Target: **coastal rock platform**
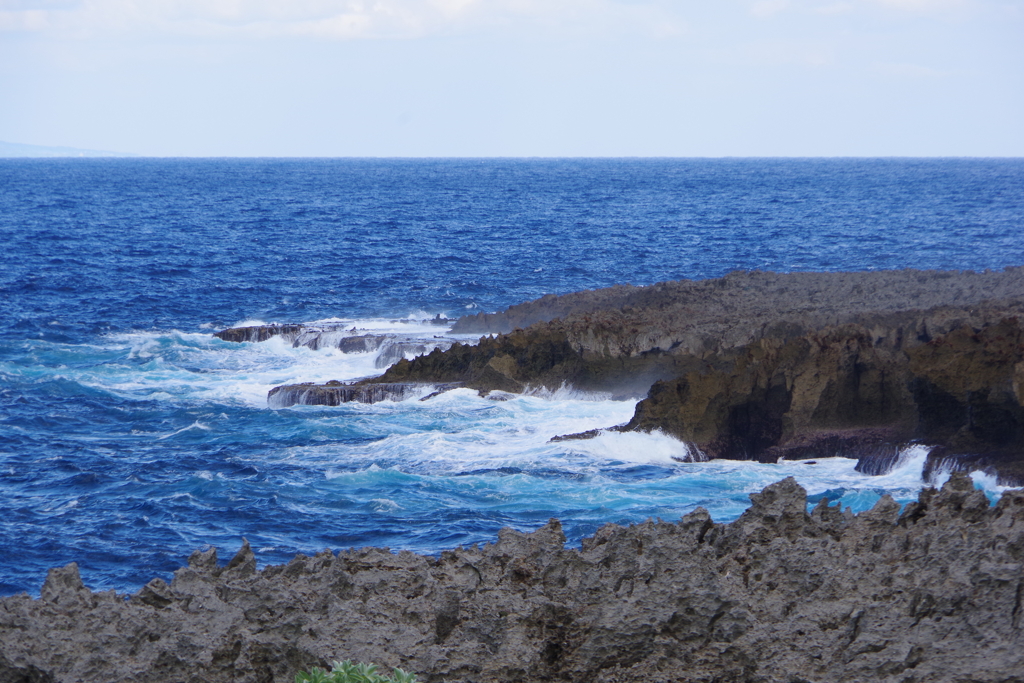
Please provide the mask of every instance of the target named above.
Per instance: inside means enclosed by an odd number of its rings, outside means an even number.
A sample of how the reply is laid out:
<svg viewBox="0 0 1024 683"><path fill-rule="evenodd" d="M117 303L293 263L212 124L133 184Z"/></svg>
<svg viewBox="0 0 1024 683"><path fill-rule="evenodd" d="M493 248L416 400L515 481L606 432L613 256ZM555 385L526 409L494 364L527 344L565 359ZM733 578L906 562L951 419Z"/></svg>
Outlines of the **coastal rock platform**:
<svg viewBox="0 0 1024 683"><path fill-rule="evenodd" d="M1024 268L1008 268L999 272L892 271L852 273L734 273L716 280L667 282L645 287L624 286L541 299L494 313L461 318L454 330L493 332L474 345L459 344L395 364L373 382L459 382L470 388L513 392L566 386L623 398L642 398L624 431L661 431L691 444L699 457L762 461L840 456L860 458L863 473L884 473L904 446L915 442L934 447L927 469L985 470L1005 485L1024 485Z"/></svg>
<svg viewBox="0 0 1024 683"><path fill-rule="evenodd" d="M652 521L628 527L607 524L577 549L569 549L556 519L531 534L502 529L495 544L447 551L435 558L377 548L321 553L259 570L247 543L226 566L219 566L215 549L195 553L169 584L157 578L129 598L110 592L94 593L82 585L76 564L50 571L38 600L24 594L0 599L0 682L113 683L129 682L290 683L297 671L347 657L416 672L424 683L521 683L547 681L599 683L736 682L750 683L841 682L1024 682L1024 491L1006 491L994 507L965 474L954 473L941 490L927 489L903 509L886 495L869 511L854 515L822 501L809 513L805 491L791 478L751 495L752 506L731 524L716 524L701 507L675 523Z"/></svg>

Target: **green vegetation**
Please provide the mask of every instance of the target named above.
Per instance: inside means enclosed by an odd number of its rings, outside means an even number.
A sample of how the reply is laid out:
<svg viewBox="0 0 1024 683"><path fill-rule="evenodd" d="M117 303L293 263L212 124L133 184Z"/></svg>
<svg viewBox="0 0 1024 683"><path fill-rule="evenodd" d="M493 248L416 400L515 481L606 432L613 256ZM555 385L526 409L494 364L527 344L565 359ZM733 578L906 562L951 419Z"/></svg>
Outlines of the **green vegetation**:
<svg viewBox="0 0 1024 683"><path fill-rule="evenodd" d="M377 673L377 666L373 664L355 663L348 660L341 662L334 662L330 672L315 666L309 673L301 672L296 676L295 683L417 683L416 676L398 668L394 669L391 678Z"/></svg>

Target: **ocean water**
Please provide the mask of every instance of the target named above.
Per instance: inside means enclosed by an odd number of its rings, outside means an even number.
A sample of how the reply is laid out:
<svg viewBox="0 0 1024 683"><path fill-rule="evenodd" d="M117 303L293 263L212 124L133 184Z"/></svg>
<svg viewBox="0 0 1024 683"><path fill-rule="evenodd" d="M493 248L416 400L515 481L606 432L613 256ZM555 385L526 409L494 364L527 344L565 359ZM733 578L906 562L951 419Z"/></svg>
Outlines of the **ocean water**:
<svg viewBox="0 0 1024 683"><path fill-rule="evenodd" d="M749 503L748 493L793 474L811 493L863 511L887 491L903 502L917 497L926 447L910 448L896 470L879 478L857 474L850 459L768 465L723 461L684 464L686 445L658 434L607 434L591 441L549 443L550 436L622 423L631 417L635 404L564 390L494 401L460 389L428 400L269 409L268 389L283 383L357 378L376 374L375 354L295 348L279 339L241 344L216 340L211 332L242 323L335 320L360 331L426 338L446 331L423 321L500 308L544 295L612 285L719 276L733 270L985 269L1024 264L1024 160L977 159L691 160L315 160L7 159L0 165L0 595L38 591L48 568L76 560L87 586L128 592L183 565L192 549L217 546L226 560L247 537L261 565L284 562L295 554L375 544L433 554L456 545L492 541L502 525L529 531L558 516L572 544L607 522L630 523L656 516L669 521L704 505L718 522L736 518ZM980 475L976 483L995 497L1000 488Z"/></svg>

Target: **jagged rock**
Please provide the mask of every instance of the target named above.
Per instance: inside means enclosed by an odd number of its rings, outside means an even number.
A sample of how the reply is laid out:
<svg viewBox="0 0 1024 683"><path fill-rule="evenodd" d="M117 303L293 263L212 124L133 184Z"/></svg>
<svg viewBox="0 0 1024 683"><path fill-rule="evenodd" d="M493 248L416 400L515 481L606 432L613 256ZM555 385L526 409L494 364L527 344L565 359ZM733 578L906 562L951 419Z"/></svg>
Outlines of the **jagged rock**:
<svg viewBox="0 0 1024 683"><path fill-rule="evenodd" d="M312 405L335 406L349 402L372 403L388 400L397 401L402 400L422 391L426 387L434 388L434 395L458 387L459 383L382 383L348 384L332 381L322 385L312 384L284 385L272 388L268 394L268 406L276 409L299 405Z"/></svg>
<svg viewBox="0 0 1024 683"><path fill-rule="evenodd" d="M387 338L385 335L355 335L342 337L336 342L336 347L344 353L361 353L372 352L378 350ZM314 350L319 349L319 337L317 337L316 346L310 347Z"/></svg>
<svg viewBox="0 0 1024 683"><path fill-rule="evenodd" d="M1024 316L1024 267L997 273L960 273L905 271L865 273L736 273L724 278L699 282L664 283L636 289L626 308L571 313L564 318L480 340L476 346L456 344L450 349L395 364L378 381L460 381L473 388L515 391L527 386L556 389L566 382L581 390L608 392L618 396L643 396L655 381L672 379L701 368L706 361L733 353L763 339L779 344L830 328L857 324L876 346L904 348L921 343L965 325L977 328L1005 317Z"/></svg>
<svg viewBox="0 0 1024 683"><path fill-rule="evenodd" d="M912 436L918 413L907 383L907 358L896 348L878 346L864 327L849 325L820 334L805 335L785 342L764 338L729 355L716 356L686 375L653 385L647 398L640 402L627 430L651 431L656 428L697 446L709 456L774 462L780 457L824 457L836 455L855 457L864 446L898 445Z"/></svg>
<svg viewBox="0 0 1024 683"><path fill-rule="evenodd" d="M217 332L213 336L229 342L262 342L276 336L282 336L290 341L303 331L302 325L284 325L273 324L265 325L230 328Z"/></svg>
<svg viewBox="0 0 1024 683"><path fill-rule="evenodd" d="M34 666L20 667L13 664L0 651L0 683L54 683L53 677L41 671Z"/></svg>
<svg viewBox="0 0 1024 683"><path fill-rule="evenodd" d="M66 606L87 606L91 604L92 594L82 583L77 564L71 563L62 568L54 568L49 570L46 580L41 589L41 599L54 604L60 604Z"/></svg>
<svg viewBox="0 0 1024 683"><path fill-rule="evenodd" d="M625 430L626 425L624 424L602 429L600 428L588 430L583 432L560 435L556 435L548 440L554 443L567 441L584 440L594 439L604 433L611 432L620 432Z"/></svg>
<svg viewBox="0 0 1024 683"><path fill-rule="evenodd" d="M217 552L216 548L210 548L206 551L196 550L188 557L188 565L192 570L214 573L218 572Z"/></svg>
<svg viewBox="0 0 1024 683"><path fill-rule="evenodd" d="M434 337L430 339L414 339L394 334L359 334L355 328L347 328L348 323L326 323L293 324L281 325L277 324L231 328L215 333L215 337L232 342L262 342L278 336L292 344L293 348L305 347L315 351L327 348L336 348L345 353L367 353L381 351L375 361L375 368L385 368L408 355L419 355L435 349L447 349L453 342L443 337ZM448 323L447 319L436 318L428 322L437 323Z"/></svg>
<svg viewBox="0 0 1024 683"><path fill-rule="evenodd" d="M687 359L666 354L654 353L631 358L586 358L566 340L560 331L545 329L515 330L510 334L483 338L475 345L456 343L446 350L439 349L412 360L401 359L374 381L387 383L402 382L461 382L464 386L485 392L493 390L518 393L530 387L556 389L567 383L584 390L609 392L615 397L638 397L643 395L655 380L676 376Z"/></svg>
<svg viewBox="0 0 1024 683"><path fill-rule="evenodd" d="M1016 317L976 328L961 326L924 344L881 343L862 326L847 326L793 339L782 345L766 339L718 357L682 377L655 384L625 429L647 431L658 429L695 445L708 456L773 462L777 459L840 456L860 458L859 471L879 475L895 462L900 446L912 440L940 446L931 457L930 472L940 460L956 469L984 469L998 475L1002 484L1024 485L1024 409L1020 387L1024 372L1024 327Z"/></svg>
<svg viewBox="0 0 1024 683"><path fill-rule="evenodd" d="M911 385L921 418L919 437L943 446L930 454L930 463L933 468L942 460L952 460L951 465L959 469L982 469L998 474L1001 480L1014 485L1024 484L1024 323L1015 317L977 328L966 325L908 351L913 378Z"/></svg>
<svg viewBox="0 0 1024 683"><path fill-rule="evenodd" d="M414 671L426 683L499 683L561 680L592 683L860 681L1021 682L1024 665L1024 491L1007 491L993 507L962 473L955 473L941 490L927 489L903 511L887 495L871 510L854 516L823 500L808 514L805 491L791 478L751 495L751 506L735 523L717 524L700 508L676 523L650 521L629 527L607 524L577 550L564 548L565 538L556 519L532 534L502 529L496 544L446 551L437 558L373 548L295 557L290 563L253 572L247 543L227 568L211 572L208 554L199 554L167 584L143 589L128 601L78 588L76 568L54 574L47 595L88 593L88 600L32 599L24 595L0 599L0 674L10 680L119 683L125 681L290 682L297 671L346 657ZM159 605L143 597L161 594Z"/></svg>

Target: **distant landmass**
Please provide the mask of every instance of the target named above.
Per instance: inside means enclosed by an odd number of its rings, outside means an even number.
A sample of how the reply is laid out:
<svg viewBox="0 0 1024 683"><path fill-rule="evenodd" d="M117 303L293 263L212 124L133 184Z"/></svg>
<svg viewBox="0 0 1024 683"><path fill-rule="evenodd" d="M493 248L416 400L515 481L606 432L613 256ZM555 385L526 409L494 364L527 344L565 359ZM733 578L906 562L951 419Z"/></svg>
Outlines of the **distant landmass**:
<svg viewBox="0 0 1024 683"><path fill-rule="evenodd" d="M19 157L23 158L28 157L130 157L138 155L117 152L81 149L69 147L56 147L32 145L0 141L0 158Z"/></svg>

